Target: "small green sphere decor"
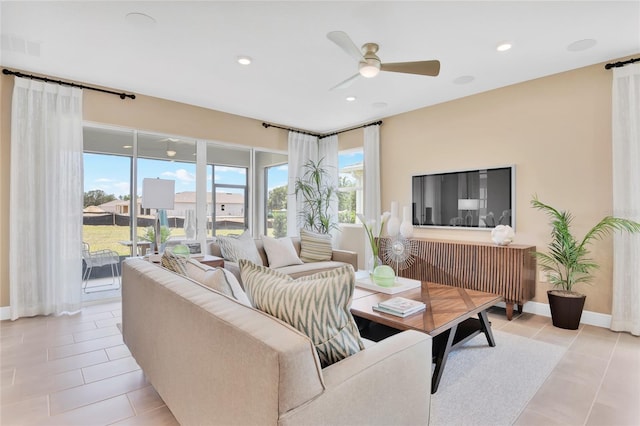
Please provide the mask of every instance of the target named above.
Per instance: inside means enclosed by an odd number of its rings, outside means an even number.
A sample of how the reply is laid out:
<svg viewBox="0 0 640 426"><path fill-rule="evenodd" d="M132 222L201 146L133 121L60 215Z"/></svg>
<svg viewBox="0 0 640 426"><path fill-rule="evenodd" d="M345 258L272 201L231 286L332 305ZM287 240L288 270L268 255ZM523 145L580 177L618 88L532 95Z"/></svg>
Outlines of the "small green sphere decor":
<svg viewBox="0 0 640 426"><path fill-rule="evenodd" d="M384 287L390 287L394 285L395 279L395 272L390 266L386 265L378 265L374 270L372 277L373 282L377 285Z"/></svg>
<svg viewBox="0 0 640 426"><path fill-rule="evenodd" d="M172 253L176 255L184 256L185 257L189 257L190 253L190 252L189 248L185 245L177 245L172 249Z"/></svg>

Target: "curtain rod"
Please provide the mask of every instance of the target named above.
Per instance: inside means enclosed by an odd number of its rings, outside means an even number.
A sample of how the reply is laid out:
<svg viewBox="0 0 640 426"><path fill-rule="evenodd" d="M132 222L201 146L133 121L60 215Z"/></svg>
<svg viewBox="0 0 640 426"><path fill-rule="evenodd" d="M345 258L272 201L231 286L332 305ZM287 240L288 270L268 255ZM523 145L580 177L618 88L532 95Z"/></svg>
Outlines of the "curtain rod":
<svg viewBox="0 0 640 426"><path fill-rule="evenodd" d="M327 134L317 134L309 132L299 130L291 128L287 128L263 122L262 126L266 128L272 127L293 132L304 134L317 137L320 139L327 137L333 136L342 133L367 127L374 125L381 125L383 121L379 120L379 121L374 122L355 127L346 129L331 133Z"/></svg>
<svg viewBox="0 0 640 426"><path fill-rule="evenodd" d="M640 61L640 58L634 58L626 61L622 61L613 63L609 63L605 65L605 69L609 69L613 68L622 67L628 64L634 63Z"/></svg>
<svg viewBox="0 0 640 426"><path fill-rule="evenodd" d="M276 125L263 122L262 125L265 129L272 127L279 129L285 130L289 131L303 134L317 137L321 137L322 135L296 129L291 128L287 128Z"/></svg>
<svg viewBox="0 0 640 426"><path fill-rule="evenodd" d="M136 98L135 94L131 94L121 93L109 90L97 88L71 82L67 82L60 80L51 79L46 77L41 77L10 70L5 68L2 72L6 75L13 75L19 77L42 81L50 83L55 83L60 85L64 85L78 88L92 90L105 93L116 95L122 99L129 98L134 99Z"/></svg>

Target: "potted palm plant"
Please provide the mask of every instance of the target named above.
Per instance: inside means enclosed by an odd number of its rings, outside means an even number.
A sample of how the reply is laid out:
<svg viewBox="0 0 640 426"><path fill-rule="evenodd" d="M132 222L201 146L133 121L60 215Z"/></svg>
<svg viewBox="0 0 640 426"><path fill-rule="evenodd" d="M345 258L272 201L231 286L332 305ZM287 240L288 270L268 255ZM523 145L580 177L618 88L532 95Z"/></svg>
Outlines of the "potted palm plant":
<svg viewBox="0 0 640 426"><path fill-rule="evenodd" d="M296 179L295 184L295 193L296 197L302 196L303 209L299 213L303 228L315 232L323 234L327 234L333 229L337 229L337 225L331 216L330 207L331 201L337 198L337 189L329 182L329 173L322 163L324 159L321 159L316 162L309 160L303 165L304 171L302 176Z"/></svg>
<svg viewBox="0 0 640 426"><path fill-rule="evenodd" d="M547 272L550 282L555 289L547 291L553 325L557 327L574 330L578 328L585 301L587 296L573 290L573 286L582 283L590 283L592 279L591 272L600 266L589 256L588 246L595 240L599 240L615 231L640 232L640 223L626 219L606 216L586 233L582 240L578 240L571 232L570 227L573 217L568 211L560 211L540 201L535 195L531 201L533 207L546 213L551 219L552 231L547 253L537 252L535 254L543 271Z"/></svg>

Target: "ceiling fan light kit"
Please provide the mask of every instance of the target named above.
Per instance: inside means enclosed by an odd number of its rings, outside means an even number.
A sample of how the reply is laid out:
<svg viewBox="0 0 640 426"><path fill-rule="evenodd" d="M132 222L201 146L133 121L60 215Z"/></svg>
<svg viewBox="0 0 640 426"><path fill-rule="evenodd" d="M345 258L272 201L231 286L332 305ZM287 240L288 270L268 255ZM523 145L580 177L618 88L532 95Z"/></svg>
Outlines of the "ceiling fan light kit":
<svg viewBox="0 0 640 426"><path fill-rule="evenodd" d="M440 62L435 60L393 63L388 64L382 63L380 59L376 54L379 48L378 44L374 43L365 43L360 50L357 47L346 33L341 31L328 32L327 37L351 57L355 59L358 63L358 73L330 89L331 90L349 87L354 80L360 76L367 78L371 78L377 76L380 71L415 74L429 76L438 76L440 68Z"/></svg>
<svg viewBox="0 0 640 426"><path fill-rule="evenodd" d="M380 62L372 59L367 60L359 63L359 74L366 78L372 78L378 75L380 68Z"/></svg>

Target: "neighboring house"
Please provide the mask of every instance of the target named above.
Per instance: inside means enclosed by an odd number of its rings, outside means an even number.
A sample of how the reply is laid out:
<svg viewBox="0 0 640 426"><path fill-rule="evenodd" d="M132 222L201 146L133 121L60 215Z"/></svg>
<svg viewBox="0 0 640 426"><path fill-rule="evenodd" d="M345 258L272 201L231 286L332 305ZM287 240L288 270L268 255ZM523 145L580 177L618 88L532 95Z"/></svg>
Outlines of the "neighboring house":
<svg viewBox="0 0 640 426"><path fill-rule="evenodd" d="M227 216L233 216L240 217L244 216L244 196L241 194L222 192L217 192L215 197L216 207L216 217ZM167 216L172 217L184 217L187 210L196 210L196 195L195 191L186 191L184 192L176 193L175 198L174 209L167 211ZM90 206L85 209L85 214L89 208L96 209L100 209L102 213L113 213L121 215L129 215L129 208L130 202L127 200L118 200L110 201L99 206ZM142 209L142 200L139 196L137 200L137 210L139 215L151 215L155 214L155 209ZM212 211L212 201L207 202L207 216L210 216ZM212 193L207 191L207 200L211 200ZM90 212L95 214L95 211Z"/></svg>

